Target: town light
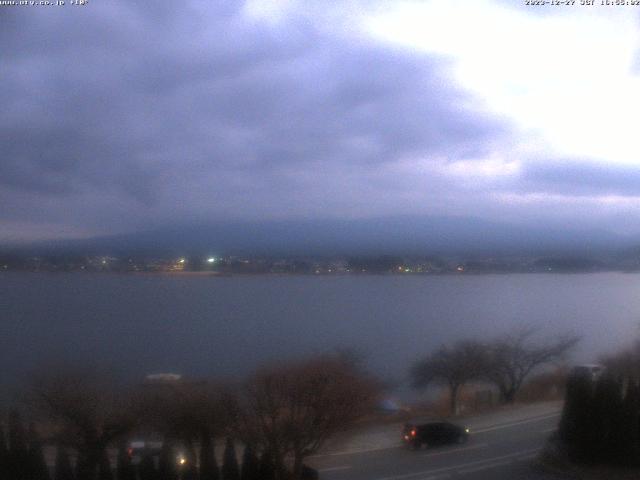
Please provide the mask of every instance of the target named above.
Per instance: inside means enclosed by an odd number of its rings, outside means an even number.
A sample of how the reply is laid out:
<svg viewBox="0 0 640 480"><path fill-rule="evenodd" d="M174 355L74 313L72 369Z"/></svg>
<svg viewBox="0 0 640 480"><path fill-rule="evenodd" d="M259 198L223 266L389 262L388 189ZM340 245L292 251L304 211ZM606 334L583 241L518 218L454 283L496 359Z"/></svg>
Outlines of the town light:
<svg viewBox="0 0 640 480"><path fill-rule="evenodd" d="M208 263L214 263L216 261L215 257L209 257L207 260Z"/></svg>

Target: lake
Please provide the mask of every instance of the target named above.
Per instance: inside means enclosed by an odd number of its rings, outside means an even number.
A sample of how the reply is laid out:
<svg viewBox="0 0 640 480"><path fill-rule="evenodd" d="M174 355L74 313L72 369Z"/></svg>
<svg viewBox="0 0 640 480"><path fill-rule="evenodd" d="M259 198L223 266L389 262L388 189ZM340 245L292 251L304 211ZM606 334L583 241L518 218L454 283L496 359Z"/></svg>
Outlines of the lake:
<svg viewBox="0 0 640 480"><path fill-rule="evenodd" d="M152 372L175 372L190 375L243 375L264 362L343 347L356 349L365 355L370 368L385 378L403 381L412 362L441 344L465 337L486 338L523 325L535 325L545 337L569 330L585 337L573 356L576 362L594 362L599 354L628 343L640 335L640 274L603 273L597 274L450 275L434 276L240 276L227 278L147 275L1 273L0 278L0 356L3 387L25 377L30 371L63 361L99 363L118 369L135 379Z"/></svg>

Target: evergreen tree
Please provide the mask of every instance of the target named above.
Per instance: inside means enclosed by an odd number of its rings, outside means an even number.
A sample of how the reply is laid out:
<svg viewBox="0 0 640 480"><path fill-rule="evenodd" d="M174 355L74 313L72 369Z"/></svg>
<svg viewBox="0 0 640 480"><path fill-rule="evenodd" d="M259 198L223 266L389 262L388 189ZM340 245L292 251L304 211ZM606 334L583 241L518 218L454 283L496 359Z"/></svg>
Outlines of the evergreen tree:
<svg viewBox="0 0 640 480"><path fill-rule="evenodd" d="M273 460L273 455L267 450L265 450L260 458L260 464L259 466L260 474L258 478L261 480L275 480L276 476L276 469L275 464Z"/></svg>
<svg viewBox="0 0 640 480"><path fill-rule="evenodd" d="M588 451L591 459L611 463L616 461L622 446L620 442L620 431L622 407L621 384L611 375L603 375L596 383L592 406L592 410L590 439Z"/></svg>
<svg viewBox="0 0 640 480"><path fill-rule="evenodd" d="M240 474L233 440L229 437L227 437L223 458L222 475L222 480L240 480Z"/></svg>
<svg viewBox="0 0 640 480"><path fill-rule="evenodd" d="M59 445L58 444L57 449L56 458L54 472L54 480L74 480L74 475L66 448Z"/></svg>
<svg viewBox="0 0 640 480"><path fill-rule="evenodd" d="M621 427L621 463L627 465L636 465L640 456L640 413L639 409L640 405L640 391L637 384L634 380L630 380L627 389L623 404L623 409Z"/></svg>
<svg viewBox="0 0 640 480"><path fill-rule="evenodd" d="M99 462L98 467L98 480L113 480L113 476L111 464L108 454L107 450L104 449Z"/></svg>
<svg viewBox="0 0 640 480"><path fill-rule="evenodd" d="M567 447L570 458L575 461L584 461L588 459L589 455L589 439L594 435L591 433L592 411L593 383L590 378L582 376L570 376L567 381L565 400L561 419L559 427L559 435L561 440Z"/></svg>
<svg viewBox="0 0 640 480"><path fill-rule="evenodd" d="M116 472L116 476L117 480L136 480L135 469L133 465L131 464L131 460L127 451L126 443L122 442L119 447L117 459Z"/></svg>
<svg viewBox="0 0 640 480"><path fill-rule="evenodd" d="M626 416L623 393L623 382L621 378L617 378L615 383L616 385L616 392L615 403L611 413L610 421L611 423L611 432L608 447L608 455L610 463L619 464L623 464L627 462L626 455L626 450L629 445L626 442L627 433Z"/></svg>
<svg viewBox="0 0 640 480"><path fill-rule="evenodd" d="M241 473L241 480L261 480L260 473L260 462L258 458L252 445L248 443L245 447L243 455Z"/></svg>
<svg viewBox="0 0 640 480"><path fill-rule="evenodd" d="M78 454L76 463L75 476L77 480L95 480L97 472L97 464L90 457L90 453L88 448L81 448L78 450Z"/></svg>
<svg viewBox="0 0 640 480"><path fill-rule="evenodd" d="M260 458L259 469L259 474L258 478L261 480L275 480L275 468L273 458L271 454L267 449L262 454Z"/></svg>
<svg viewBox="0 0 640 480"><path fill-rule="evenodd" d="M176 468L174 452L171 441L167 438L164 442L160 454L158 476L159 480L177 480L178 477Z"/></svg>
<svg viewBox="0 0 640 480"><path fill-rule="evenodd" d="M203 432L200 449L200 480L219 480L219 471L215 455L215 448L211 441L211 438L208 432Z"/></svg>
<svg viewBox="0 0 640 480"><path fill-rule="evenodd" d="M157 480L158 478L157 472L155 466L154 460L152 456L149 452L145 452L143 456L139 465L139 476L140 480Z"/></svg>
<svg viewBox="0 0 640 480"><path fill-rule="evenodd" d="M8 449L5 437L4 425L0 424L0 479L8 478L7 464L8 456Z"/></svg>
<svg viewBox="0 0 640 480"><path fill-rule="evenodd" d="M29 473L28 468L29 462L29 458L25 431L20 414L16 410L9 413L8 426L8 441L7 469L9 478L19 479L28 477Z"/></svg>
<svg viewBox="0 0 640 480"><path fill-rule="evenodd" d="M195 452L192 445L188 445L186 449L185 455L186 463L183 467L182 476L182 480L198 480L198 472Z"/></svg>
<svg viewBox="0 0 640 480"><path fill-rule="evenodd" d="M29 426L28 437L29 438L27 467L29 472L29 478L32 480L49 480L50 477L49 472L44 455L41 442L40 441L34 424L32 422Z"/></svg>

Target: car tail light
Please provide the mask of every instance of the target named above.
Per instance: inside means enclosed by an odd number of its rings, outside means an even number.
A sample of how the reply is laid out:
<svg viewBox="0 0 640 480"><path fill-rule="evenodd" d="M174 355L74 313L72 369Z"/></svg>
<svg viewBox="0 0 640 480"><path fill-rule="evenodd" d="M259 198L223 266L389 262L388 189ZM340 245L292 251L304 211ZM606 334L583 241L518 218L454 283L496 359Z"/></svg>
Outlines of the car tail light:
<svg viewBox="0 0 640 480"><path fill-rule="evenodd" d="M412 437L415 437L417 432L416 431L415 429L412 429L410 433Z"/></svg>

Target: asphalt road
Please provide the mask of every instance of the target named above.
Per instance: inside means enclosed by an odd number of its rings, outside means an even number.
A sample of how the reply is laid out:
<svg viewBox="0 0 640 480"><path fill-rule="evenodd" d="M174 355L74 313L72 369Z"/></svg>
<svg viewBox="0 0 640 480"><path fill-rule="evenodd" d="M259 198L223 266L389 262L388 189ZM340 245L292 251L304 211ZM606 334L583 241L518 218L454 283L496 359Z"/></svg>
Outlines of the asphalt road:
<svg viewBox="0 0 640 480"><path fill-rule="evenodd" d="M534 480L539 479L550 480L557 477L539 470L533 461L543 446L546 439L556 429L560 413L550 413L520 420L484 427L472 432L467 444L413 451L400 446L400 432L398 432L398 447L374 449L353 453L336 453L328 455L321 455L311 458L308 463L319 470L321 480L428 480L463 479L467 480L494 479Z"/></svg>

